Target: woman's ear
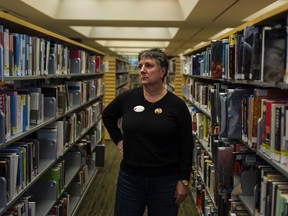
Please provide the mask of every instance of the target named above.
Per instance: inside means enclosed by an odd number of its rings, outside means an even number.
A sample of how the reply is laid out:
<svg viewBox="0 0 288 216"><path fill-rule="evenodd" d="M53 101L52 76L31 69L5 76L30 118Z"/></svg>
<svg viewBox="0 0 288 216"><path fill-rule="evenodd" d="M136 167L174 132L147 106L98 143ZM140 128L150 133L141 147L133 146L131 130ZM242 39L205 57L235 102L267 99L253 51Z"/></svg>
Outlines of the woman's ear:
<svg viewBox="0 0 288 216"><path fill-rule="evenodd" d="M161 76L162 78L166 76L168 72L166 67L162 67L162 72Z"/></svg>

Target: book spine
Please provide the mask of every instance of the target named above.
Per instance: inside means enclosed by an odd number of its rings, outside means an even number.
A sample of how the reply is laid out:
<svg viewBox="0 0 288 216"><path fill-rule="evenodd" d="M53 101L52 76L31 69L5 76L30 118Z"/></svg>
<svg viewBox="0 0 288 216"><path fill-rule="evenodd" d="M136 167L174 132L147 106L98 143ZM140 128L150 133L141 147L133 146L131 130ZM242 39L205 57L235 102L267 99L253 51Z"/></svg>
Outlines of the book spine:
<svg viewBox="0 0 288 216"><path fill-rule="evenodd" d="M280 162L281 152L281 138L282 140L281 132L282 128L281 130L282 124L281 125L282 113L282 109L284 106L280 106L275 107L275 132L274 139L275 143L274 147L273 158L275 161Z"/></svg>
<svg viewBox="0 0 288 216"><path fill-rule="evenodd" d="M286 27L286 60L285 71L284 75L283 80L285 83L288 83L288 24Z"/></svg>

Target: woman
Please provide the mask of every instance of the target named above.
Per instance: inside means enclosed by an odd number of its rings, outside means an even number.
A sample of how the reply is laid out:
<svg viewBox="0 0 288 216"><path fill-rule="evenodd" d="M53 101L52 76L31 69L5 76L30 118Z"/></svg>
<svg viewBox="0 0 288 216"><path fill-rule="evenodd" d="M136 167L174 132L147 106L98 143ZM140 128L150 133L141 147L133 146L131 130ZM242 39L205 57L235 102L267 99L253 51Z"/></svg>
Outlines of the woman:
<svg viewBox="0 0 288 216"><path fill-rule="evenodd" d="M141 51L138 56L140 73L141 87L127 91L119 95L107 106L103 112L103 120L112 140L117 146L122 160L121 162L116 194L115 212L115 216L142 216L147 206L149 215L156 216L164 215L167 216L177 215L179 206L187 196L189 190L188 185L192 164L192 150L194 145L192 135L191 117L188 109L185 103L175 95L164 88L164 79L167 74L168 66L168 59L165 53L157 48ZM122 118L122 131L117 127L119 118Z"/></svg>

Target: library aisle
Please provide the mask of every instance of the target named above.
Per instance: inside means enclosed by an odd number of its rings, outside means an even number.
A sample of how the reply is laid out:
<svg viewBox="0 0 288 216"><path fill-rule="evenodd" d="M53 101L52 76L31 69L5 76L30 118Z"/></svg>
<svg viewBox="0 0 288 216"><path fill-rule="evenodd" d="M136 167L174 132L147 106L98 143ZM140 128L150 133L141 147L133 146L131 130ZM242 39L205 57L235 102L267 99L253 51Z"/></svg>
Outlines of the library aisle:
<svg viewBox="0 0 288 216"><path fill-rule="evenodd" d="M80 216L113 216L113 212L114 206L116 185L118 174L120 159L118 155L117 149L112 142L108 141L104 144L106 145L105 156L105 164L104 168L100 168L95 178L80 207L78 211L75 215ZM194 205L190 194L185 200L180 207L178 216L194 216L198 215L195 208L193 208Z"/></svg>

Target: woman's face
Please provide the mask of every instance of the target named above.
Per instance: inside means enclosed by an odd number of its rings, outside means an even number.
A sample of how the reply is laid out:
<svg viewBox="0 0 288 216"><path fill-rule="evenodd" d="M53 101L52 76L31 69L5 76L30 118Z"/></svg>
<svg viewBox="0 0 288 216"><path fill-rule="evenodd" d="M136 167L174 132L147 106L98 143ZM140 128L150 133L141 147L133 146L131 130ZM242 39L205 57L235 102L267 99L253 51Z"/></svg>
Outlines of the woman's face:
<svg viewBox="0 0 288 216"><path fill-rule="evenodd" d="M162 77L164 76L165 72L164 68L159 67L156 60L152 58L145 57L141 59L139 63L140 75L140 80L143 85L153 84L157 83L161 83L162 85Z"/></svg>

